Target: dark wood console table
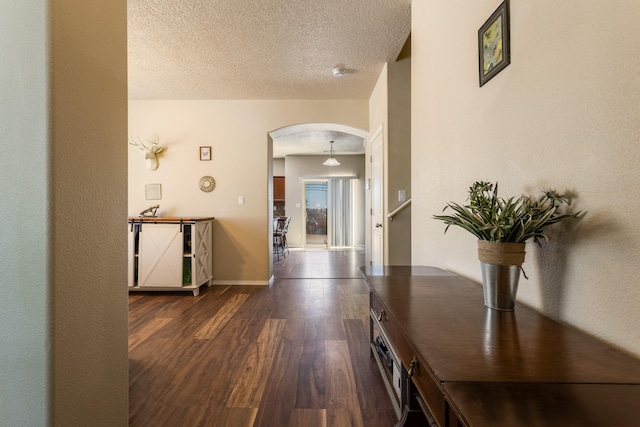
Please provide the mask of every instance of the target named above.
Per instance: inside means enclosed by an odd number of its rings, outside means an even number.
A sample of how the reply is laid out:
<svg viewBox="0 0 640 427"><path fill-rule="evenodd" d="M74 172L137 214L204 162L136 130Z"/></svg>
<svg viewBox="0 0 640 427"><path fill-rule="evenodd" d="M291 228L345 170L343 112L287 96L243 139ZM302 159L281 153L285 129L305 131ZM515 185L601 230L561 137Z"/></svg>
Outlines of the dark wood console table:
<svg viewBox="0 0 640 427"><path fill-rule="evenodd" d="M482 286L451 273L432 267L408 267L361 267L360 271L370 289L371 329L372 351L389 383L389 390L399 406L404 425L434 425L443 427L476 426L505 427L526 426L640 426L640 360L622 352L588 335L550 319L525 306L519 305L511 312L500 312L483 307ZM394 373L383 367L392 363L380 356L380 339L389 350L389 354L399 371Z"/></svg>

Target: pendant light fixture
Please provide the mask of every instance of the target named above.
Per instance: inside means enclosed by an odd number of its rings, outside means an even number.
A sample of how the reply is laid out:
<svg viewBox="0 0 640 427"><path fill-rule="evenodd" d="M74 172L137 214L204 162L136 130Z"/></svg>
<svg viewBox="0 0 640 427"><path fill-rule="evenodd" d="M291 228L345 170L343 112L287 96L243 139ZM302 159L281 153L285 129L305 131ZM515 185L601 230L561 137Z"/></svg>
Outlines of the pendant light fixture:
<svg viewBox="0 0 640 427"><path fill-rule="evenodd" d="M330 141L330 155L328 159L323 163L323 165L328 166L337 166L341 164L333 157L334 152L333 147L333 145L334 141Z"/></svg>

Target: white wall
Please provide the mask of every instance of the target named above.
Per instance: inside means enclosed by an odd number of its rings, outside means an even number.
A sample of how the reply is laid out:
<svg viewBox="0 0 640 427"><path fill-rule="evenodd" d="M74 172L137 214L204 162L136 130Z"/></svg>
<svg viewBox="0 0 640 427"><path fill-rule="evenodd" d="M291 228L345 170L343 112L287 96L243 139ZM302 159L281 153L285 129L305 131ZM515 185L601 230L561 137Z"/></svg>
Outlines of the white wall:
<svg viewBox="0 0 640 427"><path fill-rule="evenodd" d="M286 215L291 217L287 240L290 247L301 247L304 242L304 236L306 224L302 214L305 204L302 198L303 190L303 178L323 178L357 176L354 198L354 206L356 217L353 225L356 232L354 246L364 247L364 227L365 207L364 203L365 185L365 155L356 155L334 156L341 164L337 166L324 166L323 163L327 156L286 156L285 164L286 194L285 201Z"/></svg>
<svg viewBox="0 0 640 427"><path fill-rule="evenodd" d="M167 147L160 157L160 168L153 172L145 169L142 153L133 147L129 147L129 215L136 215L142 210L156 203L160 205L159 214L166 216L214 216L214 282L233 284L267 284L270 277L269 269L272 237L269 233L269 219L273 207L268 202L268 190L273 187L269 172L272 168L272 161L268 145L268 132L290 125L308 123L335 123L367 130L367 100L268 101L129 101L129 130L131 135L149 138L157 131L162 145ZM161 183L163 195L160 201L145 201L144 188L147 183ZM212 175L218 184L212 193L202 193L198 187L198 181L202 175ZM212 146L213 161L199 161L198 146ZM245 205L238 205L238 196L245 196Z"/></svg>
<svg viewBox="0 0 640 427"><path fill-rule="evenodd" d="M640 293L639 279L640 225L636 218L639 210L640 154L640 54L640 4L635 0L619 0L614 5L594 0L556 2L548 0L511 2L512 63L483 87L478 87L477 30L501 2L497 1L439 0L413 3L412 54L412 113L413 263L440 266L481 282L474 238L466 232L452 229L444 236L444 225L432 219L450 200L464 202L468 187L476 180L498 181L504 196L550 187L575 193L574 206L589 213L569 231L560 226L541 250L529 243L525 266L529 281L522 279L518 300L639 355Z"/></svg>
<svg viewBox="0 0 640 427"><path fill-rule="evenodd" d="M80 0L57 1L3 1L0 25L0 90L3 99L0 105L0 197L0 225L3 229L0 247L0 424L10 426L82 426L124 426L128 424L127 300L126 281L126 236L122 224L126 215L126 148L112 142L126 139L127 82L126 37L126 0L103 2Z"/></svg>

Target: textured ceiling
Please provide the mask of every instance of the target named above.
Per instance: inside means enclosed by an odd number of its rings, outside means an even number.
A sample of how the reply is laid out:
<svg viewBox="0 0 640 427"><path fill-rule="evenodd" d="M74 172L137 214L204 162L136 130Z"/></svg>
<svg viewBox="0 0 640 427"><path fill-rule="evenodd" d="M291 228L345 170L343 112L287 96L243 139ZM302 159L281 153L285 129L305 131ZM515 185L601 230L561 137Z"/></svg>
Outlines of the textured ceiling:
<svg viewBox="0 0 640 427"><path fill-rule="evenodd" d="M128 47L129 99L359 99L368 98L384 63L395 60L410 32L410 0L128 0ZM334 67L346 68L346 75L335 79L331 72Z"/></svg>
<svg viewBox="0 0 640 427"><path fill-rule="evenodd" d="M330 150L330 141L334 141L334 153L338 155L342 155L363 154L365 151L363 143L364 139L355 135L336 131L319 131L309 130L278 138L274 142L273 157L278 158L285 157L285 155L313 155L322 154L328 157Z"/></svg>
<svg viewBox="0 0 640 427"><path fill-rule="evenodd" d="M277 130L270 133L273 139L273 158L280 158L290 155L328 155L330 151L330 141L334 141L334 153L338 155L348 155L361 154L365 153L364 142L366 132L341 125L316 123L317 124L299 124Z"/></svg>
<svg viewBox="0 0 640 427"><path fill-rule="evenodd" d="M128 72L129 100L191 99L368 99L385 62L395 61L410 33L410 0L128 0ZM329 140L335 140L334 148L337 154L363 153L362 135L318 129L300 129L294 133L274 137L274 158L290 154L321 154L329 148ZM332 68L343 67L346 71L343 78L333 78Z"/></svg>

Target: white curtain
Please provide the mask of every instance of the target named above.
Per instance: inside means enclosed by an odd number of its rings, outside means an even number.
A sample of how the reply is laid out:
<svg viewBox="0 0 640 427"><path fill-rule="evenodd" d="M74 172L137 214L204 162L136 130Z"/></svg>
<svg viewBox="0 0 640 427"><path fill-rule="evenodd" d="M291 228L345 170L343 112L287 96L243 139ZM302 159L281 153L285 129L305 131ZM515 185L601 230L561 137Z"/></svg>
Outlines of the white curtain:
<svg viewBox="0 0 640 427"><path fill-rule="evenodd" d="M350 179L329 179L329 195L331 199L329 204L328 223L330 235L328 244L333 247L353 247L354 243L353 229L354 215L353 191L352 191L354 180Z"/></svg>

